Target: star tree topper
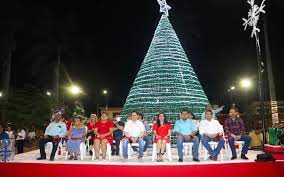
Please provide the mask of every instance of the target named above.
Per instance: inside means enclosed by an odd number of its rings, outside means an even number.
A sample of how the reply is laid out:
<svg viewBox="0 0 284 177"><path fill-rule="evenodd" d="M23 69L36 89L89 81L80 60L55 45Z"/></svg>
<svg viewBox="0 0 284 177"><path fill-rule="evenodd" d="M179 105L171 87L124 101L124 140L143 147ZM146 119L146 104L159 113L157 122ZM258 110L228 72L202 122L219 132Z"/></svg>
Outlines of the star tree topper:
<svg viewBox="0 0 284 177"><path fill-rule="evenodd" d="M252 27L251 38L255 37L256 40L256 44L259 51L260 51L260 46L259 41L258 34L260 31L261 30L257 27L258 19L259 21L259 16L261 13L265 13L264 9L265 5L264 4L265 0L263 0L260 6L260 7L256 4L253 2L256 0L248 0L247 3L250 4L251 8L248 13L248 18L243 18L244 24L243 22L244 30L246 30L247 26L251 26Z"/></svg>
<svg viewBox="0 0 284 177"><path fill-rule="evenodd" d="M160 12L166 14L164 15L169 16L169 15L168 11L172 8L167 4L166 0L157 0L160 6Z"/></svg>

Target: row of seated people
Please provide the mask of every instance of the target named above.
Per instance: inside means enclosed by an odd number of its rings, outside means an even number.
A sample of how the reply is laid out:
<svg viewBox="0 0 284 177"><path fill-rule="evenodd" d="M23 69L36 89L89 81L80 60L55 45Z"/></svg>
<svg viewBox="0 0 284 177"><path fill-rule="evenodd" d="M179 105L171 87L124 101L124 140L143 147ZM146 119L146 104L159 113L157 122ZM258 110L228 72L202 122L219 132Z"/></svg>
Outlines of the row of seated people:
<svg viewBox="0 0 284 177"><path fill-rule="evenodd" d="M241 156L242 159L249 159L246 157L251 139L245 133L244 123L241 118L237 117L236 110L232 107L229 112L229 118L226 120L224 125L225 131L219 121L213 118L212 110L205 111L205 119L198 124L195 123L192 119L193 114L186 110L181 110L180 119L175 122L173 130L166 115L163 113L158 114L157 119L152 127L152 129L154 136L154 142L156 146L157 158L158 162L164 161L164 155L166 148L166 144L170 142L171 131L173 131L177 138L178 161L183 163L183 142L193 142L193 161L199 162L199 147L200 141L210 154L209 159L214 161L218 160L218 156L225 143L224 137L224 133L228 136L228 140L232 155L231 159L233 160L237 158L234 141L244 141L244 145L242 149ZM125 124L123 131L124 137L122 140L122 154L125 161L128 157L128 143L138 143L138 159L142 161L144 150L145 141L143 139L146 132L144 124L138 119L138 113L134 111L131 113L130 118ZM107 145L113 143L113 134L115 126L112 121L108 120L108 116L106 113L102 113L100 120L95 123L93 132L94 134L93 142L94 140L95 159L99 160L100 149L102 153L102 159L105 160L106 158ZM45 132L45 137L40 142L40 156L38 160L46 159L45 146L47 142L53 142L53 148L51 153L50 160L54 160L55 153L57 149L60 138L64 137L66 133L66 125L60 121L61 117L59 113L54 115L54 121L47 128ZM70 131L66 149L76 160L80 149L80 143L85 139L87 132L86 128L82 125L80 117L77 117ZM212 141L219 143L213 150L209 143Z"/></svg>

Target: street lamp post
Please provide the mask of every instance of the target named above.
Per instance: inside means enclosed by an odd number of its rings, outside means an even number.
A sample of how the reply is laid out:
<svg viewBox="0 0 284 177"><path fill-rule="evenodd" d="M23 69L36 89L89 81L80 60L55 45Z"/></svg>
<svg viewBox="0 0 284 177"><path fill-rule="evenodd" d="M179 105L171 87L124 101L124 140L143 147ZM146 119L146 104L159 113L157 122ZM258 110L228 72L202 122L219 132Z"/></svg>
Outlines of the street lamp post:
<svg viewBox="0 0 284 177"><path fill-rule="evenodd" d="M103 94L105 95L105 108L107 111L108 108L107 103L108 99L107 101L108 95L108 91L107 90L103 90Z"/></svg>
<svg viewBox="0 0 284 177"><path fill-rule="evenodd" d="M232 104L233 100L233 91L235 90L235 86L231 86L229 90L228 91L230 95L230 101Z"/></svg>
<svg viewBox="0 0 284 177"><path fill-rule="evenodd" d="M249 103L248 95L248 91L252 86L252 81L250 79L246 78L245 78L241 80L240 83L241 88L245 89L244 90L246 102L247 111L248 111Z"/></svg>

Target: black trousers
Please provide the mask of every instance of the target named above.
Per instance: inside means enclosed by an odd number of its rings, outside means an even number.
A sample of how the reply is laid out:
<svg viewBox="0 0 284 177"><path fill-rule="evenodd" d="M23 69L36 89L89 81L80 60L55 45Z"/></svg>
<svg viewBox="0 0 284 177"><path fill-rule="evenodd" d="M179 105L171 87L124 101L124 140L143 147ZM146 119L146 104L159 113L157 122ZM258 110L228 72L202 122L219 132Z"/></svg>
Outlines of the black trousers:
<svg viewBox="0 0 284 177"><path fill-rule="evenodd" d="M114 137L115 143L113 143L111 147L112 153L112 154L119 155L120 145L120 141L124 138L120 136L117 137Z"/></svg>
<svg viewBox="0 0 284 177"><path fill-rule="evenodd" d="M24 152L24 148L25 140L16 140L17 153L20 154Z"/></svg>
<svg viewBox="0 0 284 177"><path fill-rule="evenodd" d="M50 136L46 137L48 138L43 138L39 140L40 155L42 158L46 158L45 148L45 144L49 142L52 142L53 138ZM56 144L53 143L52 151L50 157L50 158L54 158L55 157L55 153L56 153L58 147L58 143Z"/></svg>

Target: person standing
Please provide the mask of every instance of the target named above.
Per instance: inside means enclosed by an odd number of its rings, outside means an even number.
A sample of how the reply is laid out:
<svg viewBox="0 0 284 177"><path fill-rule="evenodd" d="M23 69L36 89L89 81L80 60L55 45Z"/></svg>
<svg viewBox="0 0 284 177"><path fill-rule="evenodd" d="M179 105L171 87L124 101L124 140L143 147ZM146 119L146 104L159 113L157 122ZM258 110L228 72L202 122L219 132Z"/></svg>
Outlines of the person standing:
<svg viewBox="0 0 284 177"><path fill-rule="evenodd" d="M2 124L0 124L0 140L9 139L9 135L4 131L4 128Z"/></svg>
<svg viewBox="0 0 284 177"><path fill-rule="evenodd" d="M197 162L201 161L198 159L199 139L196 135L197 129L193 121L188 119L188 113L190 113L186 110L182 110L180 115L181 119L176 121L174 125L174 129L173 131L177 137L177 145L179 160L177 161L182 162L183 162L183 143L186 142L192 142L194 143L193 148L193 161Z"/></svg>
<svg viewBox="0 0 284 177"><path fill-rule="evenodd" d="M207 110L211 110L213 115L213 119L217 119L216 116L216 114L222 111L223 111L223 110L225 106L224 105L220 107L217 109L213 110L212 105L211 104L207 104L205 108L205 112L203 112L201 116L201 120L204 120L205 118L205 114Z"/></svg>
<svg viewBox="0 0 284 177"><path fill-rule="evenodd" d="M230 108L229 113L229 118L226 119L224 124L225 132L228 137L229 144L232 152L232 156L231 160L233 160L237 158L237 156L234 143L236 141L243 141L245 142L241 153L241 158L247 160L246 154L247 154L251 140L251 138L245 133L245 129L243 120L239 117L237 117L237 114L235 108Z"/></svg>
<svg viewBox="0 0 284 177"><path fill-rule="evenodd" d="M53 116L53 122L51 122L48 126L45 131L44 138L43 138L39 140L40 156L37 160L42 160L46 159L45 146L46 143L51 142L52 142L53 146L52 147L52 151L50 157L50 161L54 161L55 154L57 150L59 142L62 140L60 139L66 136L66 130L67 132L66 124L61 121L61 112L59 111L60 112L55 112Z"/></svg>
<svg viewBox="0 0 284 177"><path fill-rule="evenodd" d="M22 128L20 129L19 129L17 134L16 141L17 153L20 154L24 152L24 147L26 135L26 131Z"/></svg>

